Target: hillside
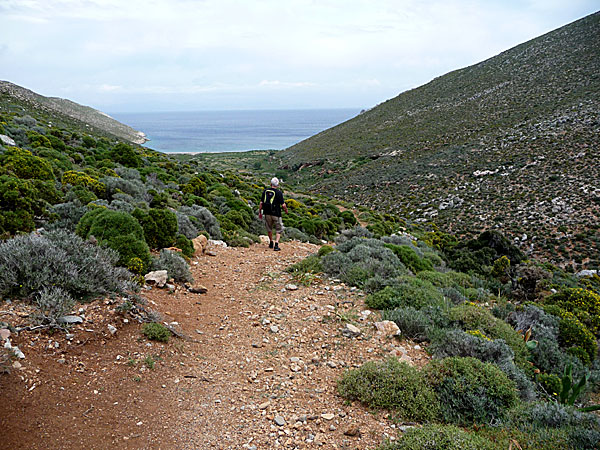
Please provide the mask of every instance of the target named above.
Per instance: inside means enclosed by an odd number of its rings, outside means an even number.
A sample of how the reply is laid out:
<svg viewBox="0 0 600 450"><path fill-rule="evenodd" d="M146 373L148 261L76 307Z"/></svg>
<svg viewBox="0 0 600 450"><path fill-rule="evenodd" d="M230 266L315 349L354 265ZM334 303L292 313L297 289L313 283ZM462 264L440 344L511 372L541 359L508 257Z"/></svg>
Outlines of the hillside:
<svg viewBox="0 0 600 450"><path fill-rule="evenodd" d="M33 108L52 117L56 124L67 125L88 132L93 132L97 134L113 136L132 143L141 144L147 141L144 133L137 131L130 127L121 123L104 113L90 107L81 105L66 99L55 97L45 97L27 89L9 82L0 80L0 104L3 108L14 107L19 104L26 109Z"/></svg>
<svg viewBox="0 0 600 450"><path fill-rule="evenodd" d="M511 49L483 62L442 76L421 87L406 92L336 127L325 131L286 150L279 155L279 163L289 177L316 192L325 193L383 211L391 211L418 222L431 222L457 233L470 235L488 228L498 228L518 239L523 249L556 263L585 267L598 267L600 185L600 167L597 156L600 126L600 12Z"/></svg>

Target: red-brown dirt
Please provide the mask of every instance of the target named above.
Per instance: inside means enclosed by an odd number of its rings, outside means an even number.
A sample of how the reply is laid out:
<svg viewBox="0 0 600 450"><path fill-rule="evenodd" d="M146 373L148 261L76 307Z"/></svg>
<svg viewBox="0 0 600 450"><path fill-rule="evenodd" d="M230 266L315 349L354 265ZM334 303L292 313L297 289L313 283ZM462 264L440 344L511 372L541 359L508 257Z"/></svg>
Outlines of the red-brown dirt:
<svg viewBox="0 0 600 450"><path fill-rule="evenodd" d="M168 343L149 342L141 333L142 324L114 311L120 300L101 300L84 306L85 323L71 327L69 341L63 332L34 331L11 336L12 345L18 345L27 357L8 374L0 374L0 448L13 449L251 449L294 448L353 449L376 448L385 437L396 437L396 428L383 412L373 413L356 403L350 404L336 393L336 380L347 370L373 359L405 352L415 365L425 363L425 353L411 343L377 335L372 324L377 314L360 315L365 308L362 294L334 281L314 279L306 286L293 279L283 269L319 249L313 245L294 242L282 244L282 252L274 252L262 244L247 249L212 247L217 255L194 258L191 268L196 282L209 288L207 294L193 294L180 287L171 293L163 288L141 291L150 306L189 338L172 337ZM2 307L0 319L16 325L27 323L27 306L16 304ZM358 337L348 337L342 332L348 319L363 331ZM109 324L118 328L114 335L108 331Z"/></svg>

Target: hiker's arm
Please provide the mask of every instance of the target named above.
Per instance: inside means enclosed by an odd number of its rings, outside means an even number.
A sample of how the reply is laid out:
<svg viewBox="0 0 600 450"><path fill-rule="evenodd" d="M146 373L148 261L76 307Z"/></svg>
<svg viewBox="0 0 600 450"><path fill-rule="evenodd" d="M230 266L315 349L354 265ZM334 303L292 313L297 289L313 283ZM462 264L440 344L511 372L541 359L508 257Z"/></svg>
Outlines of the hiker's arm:
<svg viewBox="0 0 600 450"><path fill-rule="evenodd" d="M259 219L262 219L262 212L263 206L263 202L261 201L259 205L259 216L258 214Z"/></svg>
<svg viewBox="0 0 600 450"><path fill-rule="evenodd" d="M286 214L288 213L288 209L286 204L284 203L283 202L282 206Z"/></svg>

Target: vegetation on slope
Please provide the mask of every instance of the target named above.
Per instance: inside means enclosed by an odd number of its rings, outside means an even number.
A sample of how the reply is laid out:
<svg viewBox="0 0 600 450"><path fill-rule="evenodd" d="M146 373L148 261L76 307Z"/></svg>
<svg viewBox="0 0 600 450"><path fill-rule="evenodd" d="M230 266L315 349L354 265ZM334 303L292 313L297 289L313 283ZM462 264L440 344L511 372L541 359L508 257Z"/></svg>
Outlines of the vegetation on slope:
<svg viewBox="0 0 600 450"><path fill-rule="evenodd" d="M600 175L596 151L600 127L600 13L596 13L581 20L511 49L479 64L449 73L423 86L404 93L338 126L323 132L294 146L278 155L279 167L288 173L289 179L313 191L325 193L382 211L391 211L411 221L432 222L449 231L472 236L484 229L501 229L533 255L574 268L599 268L600 234L598 230L600 211L600 190L594 182Z"/></svg>

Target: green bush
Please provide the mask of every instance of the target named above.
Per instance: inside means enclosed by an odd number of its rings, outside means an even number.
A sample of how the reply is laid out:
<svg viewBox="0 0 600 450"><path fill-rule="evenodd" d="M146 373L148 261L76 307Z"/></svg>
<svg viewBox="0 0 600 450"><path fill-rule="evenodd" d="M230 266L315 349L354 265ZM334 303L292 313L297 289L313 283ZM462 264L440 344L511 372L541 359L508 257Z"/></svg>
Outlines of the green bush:
<svg viewBox="0 0 600 450"><path fill-rule="evenodd" d="M590 290L579 288L568 288L548 297L543 302L547 304L555 305L566 311L573 313L592 333L598 335L600 328L600 295Z"/></svg>
<svg viewBox="0 0 600 450"><path fill-rule="evenodd" d="M184 234L178 234L176 239L175 246L176 247L182 250L182 253L189 258L193 257L195 252L194 246L192 240L188 239Z"/></svg>
<svg viewBox="0 0 600 450"><path fill-rule="evenodd" d="M406 267L416 274L422 271L429 270L429 271L433 270L433 264L429 260L421 258L411 247L404 245L385 244L385 247L393 251L394 253Z"/></svg>
<svg viewBox="0 0 600 450"><path fill-rule="evenodd" d="M370 294L366 297L365 302L369 307L376 309L390 309L409 306L420 309L426 306L444 305L444 295L430 283L411 276L404 276L400 278L401 284L386 287L381 291Z"/></svg>
<svg viewBox="0 0 600 450"><path fill-rule="evenodd" d="M323 268L319 257L315 255L311 255L306 258L286 268L286 271L292 273L312 273L314 274L322 272Z"/></svg>
<svg viewBox="0 0 600 450"><path fill-rule="evenodd" d="M324 245L320 247L318 252L317 254L319 258L321 258L326 255L334 251L335 250L332 246L328 245Z"/></svg>
<svg viewBox="0 0 600 450"><path fill-rule="evenodd" d="M468 432L452 425L442 425L432 424L421 427L411 428L403 434L401 438L392 443L391 442L379 447L379 450L498 450L497 445L489 440L472 432Z"/></svg>
<svg viewBox="0 0 600 450"><path fill-rule="evenodd" d="M141 226L137 220L129 214L100 208L97 208L90 211L83 216L76 228L76 233L85 239L93 236L100 244L111 248L119 253L119 265L126 267L131 259L136 257L143 261L145 267L148 267L150 260L150 254L148 246L144 239L144 232Z"/></svg>
<svg viewBox="0 0 600 450"><path fill-rule="evenodd" d="M133 211L132 216L139 222L143 229L145 240L149 247L155 249L160 249L170 247L175 243L178 227L176 214L166 209L151 209L147 211L137 209Z"/></svg>
<svg viewBox="0 0 600 450"><path fill-rule="evenodd" d="M449 310L449 318L464 330L480 330L487 336L493 339L503 339L512 350L515 356L515 363L527 374L532 375L532 370L531 365L528 360L529 355L529 351L521 335L514 330L509 324L497 318L488 310L471 303L464 303Z"/></svg>
<svg viewBox="0 0 600 450"><path fill-rule="evenodd" d="M438 418L440 406L434 392L427 383L423 373L407 364L399 361L394 357L381 362L367 362L358 369L347 371L338 382L338 392L341 396L350 400L357 400L372 408L393 410L404 420L430 421Z"/></svg>
<svg viewBox="0 0 600 450"><path fill-rule="evenodd" d="M163 342L168 342L170 337L171 333L168 328L161 324L156 322L147 323L142 327L142 332L149 340L153 340Z"/></svg>
<svg viewBox="0 0 600 450"><path fill-rule="evenodd" d="M464 425L470 425L474 423L487 424L504 417L509 409L517 404L518 399L515 384L496 366L471 357L452 357L441 360L433 360L426 367L428 378L439 398L443 417L446 422Z"/></svg>
<svg viewBox="0 0 600 450"><path fill-rule="evenodd" d="M119 163L126 167L135 168L142 166L142 160L135 150L132 146L124 143L118 143L109 153L110 157L112 161Z"/></svg>
<svg viewBox="0 0 600 450"><path fill-rule="evenodd" d="M51 164L46 159L35 156L28 150L17 148L19 147L9 147L4 153L0 154L0 174L7 173L22 179L35 179L47 181L55 179Z"/></svg>

